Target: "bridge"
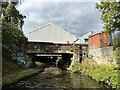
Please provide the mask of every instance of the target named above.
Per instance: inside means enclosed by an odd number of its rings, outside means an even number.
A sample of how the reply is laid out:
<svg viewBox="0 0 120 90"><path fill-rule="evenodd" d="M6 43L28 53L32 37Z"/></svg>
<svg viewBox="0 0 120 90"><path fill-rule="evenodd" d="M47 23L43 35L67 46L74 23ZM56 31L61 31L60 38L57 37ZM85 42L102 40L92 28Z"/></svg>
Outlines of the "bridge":
<svg viewBox="0 0 120 90"><path fill-rule="evenodd" d="M87 50L87 46L88 48L87 44L57 44L53 43L39 42L27 42L26 45L26 54L32 57L33 61L39 60L38 59L38 58L42 60L46 58L51 58L51 57L55 59L53 60L57 60L58 57L61 57L63 59L64 63L69 60L71 61L72 60L79 62L83 61L82 60L82 55L83 51Z"/></svg>

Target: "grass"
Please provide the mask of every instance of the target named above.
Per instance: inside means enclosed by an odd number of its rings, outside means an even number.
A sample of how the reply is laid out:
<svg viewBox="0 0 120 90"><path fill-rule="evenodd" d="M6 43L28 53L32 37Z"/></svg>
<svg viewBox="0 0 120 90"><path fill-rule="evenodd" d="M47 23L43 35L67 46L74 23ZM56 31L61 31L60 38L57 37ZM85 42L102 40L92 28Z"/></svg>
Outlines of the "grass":
<svg viewBox="0 0 120 90"><path fill-rule="evenodd" d="M75 73L80 71L80 63L76 62L72 62L70 66L67 70L70 70Z"/></svg>
<svg viewBox="0 0 120 90"><path fill-rule="evenodd" d="M98 82L102 82L112 87L112 88L119 89L120 87L120 83L119 85L118 79L120 78L119 75L120 71L117 67L116 65L112 65L100 64L100 65L95 62L94 60L90 60L86 59L88 60L83 61L81 64L77 62L73 62L69 68L68 70L71 70L73 72L80 72L80 71L86 75L90 76L91 77L97 81Z"/></svg>
<svg viewBox="0 0 120 90"><path fill-rule="evenodd" d="M16 64L13 60L9 60L3 59L2 64L2 76L4 77L17 72L21 70L21 67Z"/></svg>

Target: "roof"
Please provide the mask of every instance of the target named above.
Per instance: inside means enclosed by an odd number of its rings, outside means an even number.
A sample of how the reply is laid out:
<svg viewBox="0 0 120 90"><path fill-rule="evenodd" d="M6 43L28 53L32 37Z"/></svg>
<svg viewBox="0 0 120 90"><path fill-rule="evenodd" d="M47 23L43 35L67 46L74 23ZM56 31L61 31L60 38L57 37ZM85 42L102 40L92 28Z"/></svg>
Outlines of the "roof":
<svg viewBox="0 0 120 90"><path fill-rule="evenodd" d="M88 37L92 37L103 33L99 33L95 34Z"/></svg>
<svg viewBox="0 0 120 90"><path fill-rule="evenodd" d="M51 25L65 32L74 36L75 38L76 36L72 34L71 33L66 31L59 27L51 23L49 23L44 25L43 25L38 28L37 28L32 31L27 34L29 34L36 31L45 27L49 25Z"/></svg>
<svg viewBox="0 0 120 90"><path fill-rule="evenodd" d="M93 31L89 32L78 38L79 40L75 43L79 43L84 44L87 42L84 40L89 38L89 36L90 36L94 33L92 32Z"/></svg>

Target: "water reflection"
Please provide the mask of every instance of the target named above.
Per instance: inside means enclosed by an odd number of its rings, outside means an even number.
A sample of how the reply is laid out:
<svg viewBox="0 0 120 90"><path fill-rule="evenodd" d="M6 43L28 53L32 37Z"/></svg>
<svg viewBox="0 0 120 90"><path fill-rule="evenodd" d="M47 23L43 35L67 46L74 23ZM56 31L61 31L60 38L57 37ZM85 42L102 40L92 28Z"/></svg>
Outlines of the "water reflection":
<svg viewBox="0 0 120 90"><path fill-rule="evenodd" d="M10 86L4 88L38 88L42 90L44 89L42 88L52 88L56 90L61 89L59 90L63 89L63 90L65 89L70 90L76 88L76 89L85 88L106 88L105 86L99 83L98 83L90 78L90 77L85 76L79 73L80 74L76 73L71 73L70 71L64 70L59 70L58 68L52 67L54 68L46 68L48 69L43 72L37 75L32 76L22 80Z"/></svg>
<svg viewBox="0 0 120 90"><path fill-rule="evenodd" d="M99 83L98 83L90 78L90 77L85 76L79 73L80 74L76 73L72 73L68 71L62 71L63 77L56 78L55 81L60 85L58 86L63 86L71 88L107 88L105 86Z"/></svg>

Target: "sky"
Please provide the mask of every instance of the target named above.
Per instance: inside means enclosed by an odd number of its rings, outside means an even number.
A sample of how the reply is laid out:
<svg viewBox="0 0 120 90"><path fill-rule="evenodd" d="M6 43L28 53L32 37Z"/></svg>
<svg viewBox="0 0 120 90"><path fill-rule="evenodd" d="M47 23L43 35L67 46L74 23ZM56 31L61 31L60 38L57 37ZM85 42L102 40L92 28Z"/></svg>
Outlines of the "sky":
<svg viewBox="0 0 120 90"><path fill-rule="evenodd" d="M24 26L23 27L23 31L26 36L28 36L28 33L43 25L48 23L52 23L78 37L79 37L91 31L93 31L95 33L101 32L103 27L103 24L101 18L101 12L95 8L95 6L96 2L88 2L90 1L84 2L62 2L64 1L59 2L53 1L53 2L45 0L47 2L45 2L38 0L24 0L21 5L20 5L17 7L20 12L27 17L25 20Z"/></svg>

